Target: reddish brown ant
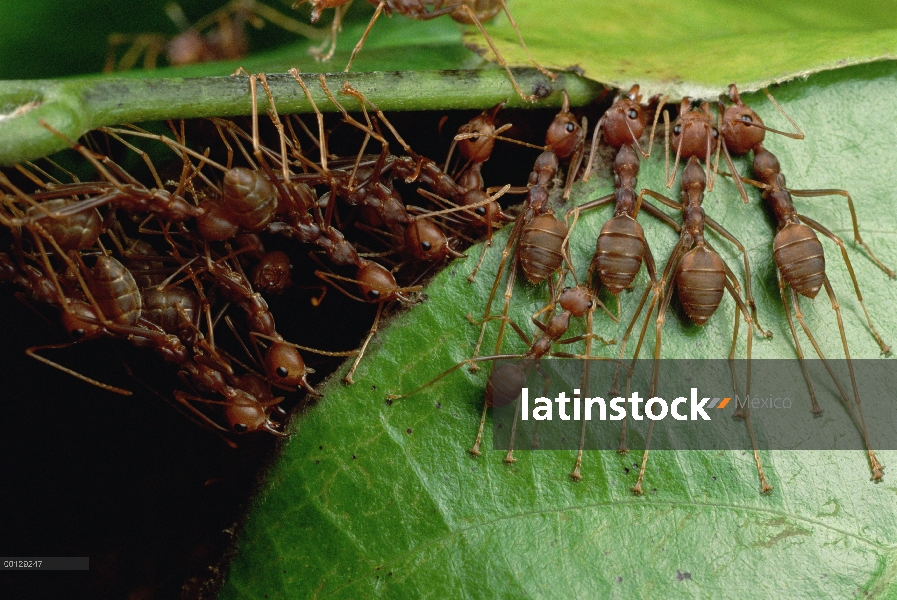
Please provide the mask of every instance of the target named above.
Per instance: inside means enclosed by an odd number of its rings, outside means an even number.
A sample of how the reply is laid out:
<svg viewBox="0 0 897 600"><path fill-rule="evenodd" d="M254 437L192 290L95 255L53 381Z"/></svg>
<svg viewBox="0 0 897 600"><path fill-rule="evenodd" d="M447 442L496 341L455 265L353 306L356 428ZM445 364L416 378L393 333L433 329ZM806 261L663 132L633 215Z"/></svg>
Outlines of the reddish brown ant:
<svg viewBox="0 0 897 600"><path fill-rule="evenodd" d="M569 105L566 94L564 106L549 126L546 139L548 149L536 158L533 171L530 175L530 187L523 209L518 217L502 252L502 256L484 312L480 334L474 353L474 358L478 355L484 338L486 325L490 319L492 303L508 260L513 250L513 258L505 290L502 317L507 317L518 263L529 281L535 284L547 280L552 288L550 275L558 271L566 256L566 244L569 233L567 226L556 218L553 210L548 205L548 187L557 172L559 155L568 156L577 148L582 148L583 132L569 112ZM495 354L500 352L505 323L502 318L499 328ZM571 164L570 175L576 170ZM470 277L475 276L479 263Z"/></svg>
<svg viewBox="0 0 897 600"><path fill-rule="evenodd" d="M554 344L568 344L594 337L592 332L561 339L568 332L571 317L590 316L595 304L587 288L581 286L564 288L556 300L532 317L532 321L539 331L539 335L530 340L526 334L515 322L505 315L497 315L489 317L511 325L514 330L530 348L524 353L473 357L457 364L410 392L398 395L389 393L387 401L410 397L464 366L499 359L519 358L534 365L545 356L569 358L597 358L550 351ZM520 386L516 384L525 379L523 367L505 363L492 371L486 389L486 396L475 442L469 452L475 457L479 457L487 411L490 407L507 405L515 399ZM552 315L546 325L536 318L547 310L553 310L556 303L563 311ZM504 462L513 463L513 439ZM610 344L616 341L604 342Z"/></svg>
<svg viewBox="0 0 897 600"><path fill-rule="evenodd" d="M632 360L637 359L654 307L658 308L655 331L654 364L650 395L655 395L657 388L662 342L662 331L674 289L678 290L678 296L685 312L695 325L704 325L716 311L725 293L729 293L736 305L732 344L729 357L730 362L734 360L739 326L739 311L743 316L748 328L747 336L746 357L748 362L747 389L748 395L750 390L750 364L753 335L753 322L749 308L741 296L741 287L732 271L704 237L704 226L708 221L701 206L707 185L706 176L695 156L691 156L683 172L681 183L681 204L648 189L641 191L639 199L646 194L683 213L683 226L676 226L681 238L671 253L658 286L646 288L636 312L627 329L621 344L621 358L625 349L626 343L650 292L654 291ZM773 490L765 477L750 419L749 406L745 405L743 416L753 445L754 457L763 495ZM647 433L646 444L636 484L632 488L633 493L641 495L654 421L652 419ZM716 224L713 228L731 242L734 237Z"/></svg>
<svg viewBox="0 0 897 600"><path fill-rule="evenodd" d="M859 396L839 304L825 271L824 250L815 232L822 233L838 245L872 335L884 354L890 350L874 326L862 297L856 277L843 240L818 222L798 213L791 196L808 196L843 195L847 197L853 219L855 238L869 253L878 266L889 272L877 259L859 237L854 210L849 194L842 190L792 190L787 187L778 159L762 145L765 129L749 125L754 121L751 110L741 101L734 83L729 90L730 98L738 108L725 113L729 126L723 129L726 143L736 153L753 143L753 171L759 182L744 177L744 181L760 188L764 199L777 224L777 231L773 244L773 255L777 266L780 292L792 337L809 389L815 414L821 414L812 381L804 365L804 356L791 315L792 310L814 349L825 365L849 411L854 414L846 393L825 360L821 349L803 317L798 296L813 299L824 286L837 318L841 341L848 367L856 410L855 416L866 446L873 478L879 481L883 476L882 466L869 445Z"/></svg>

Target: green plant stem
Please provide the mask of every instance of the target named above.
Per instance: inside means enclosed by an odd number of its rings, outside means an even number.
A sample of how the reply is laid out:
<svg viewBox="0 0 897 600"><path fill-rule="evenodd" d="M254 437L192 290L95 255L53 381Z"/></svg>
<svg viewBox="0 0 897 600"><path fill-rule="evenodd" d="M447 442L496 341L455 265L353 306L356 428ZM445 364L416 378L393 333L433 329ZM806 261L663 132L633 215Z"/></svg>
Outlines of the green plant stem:
<svg viewBox="0 0 897 600"><path fill-rule="evenodd" d="M99 77L73 80L28 80L0 82L0 165L5 166L37 158L65 148L66 143L38 123L42 119L72 139L100 126L165 119L238 116L251 114L248 76L229 77L145 79ZM489 69L477 71L448 71L345 73L327 74L328 86L336 93L347 80L382 109L392 111L486 108L506 99L511 107L528 105L514 93L504 70ZM515 76L524 90L542 89L549 93L537 104L544 107L559 106L562 101L561 90L566 90L573 105L583 105L596 98L603 88L599 84L572 74L560 74L553 83L535 69L515 69ZM274 74L266 76L280 114L313 112L311 106L294 77L288 74ZM305 78L317 106L323 111L336 111L318 84L316 74L307 74ZM266 110L269 103L260 85L257 91L260 110ZM351 97L341 95L341 100L349 110L358 108L358 103Z"/></svg>

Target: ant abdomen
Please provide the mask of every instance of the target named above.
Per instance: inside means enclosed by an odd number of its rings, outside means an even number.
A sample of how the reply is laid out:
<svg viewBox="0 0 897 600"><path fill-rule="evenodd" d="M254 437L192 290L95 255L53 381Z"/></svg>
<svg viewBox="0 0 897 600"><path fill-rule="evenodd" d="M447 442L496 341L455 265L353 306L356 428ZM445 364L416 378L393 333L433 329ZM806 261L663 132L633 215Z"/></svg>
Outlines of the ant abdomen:
<svg viewBox="0 0 897 600"><path fill-rule="evenodd" d="M786 282L796 291L802 295L812 299L817 295L823 284L825 273L825 262L823 248L814 231L808 226L801 223L789 223L780 230L775 237L773 246L775 261Z"/></svg>
<svg viewBox="0 0 897 600"><path fill-rule="evenodd" d="M486 386L485 394L486 406L491 407L504 407L513 402L520 394L521 389L526 386L526 375L523 369L516 364L508 363L503 363L498 365L493 369Z"/></svg>
<svg viewBox="0 0 897 600"><path fill-rule="evenodd" d="M106 256L99 256L91 272L90 283L90 290L105 318L119 325L135 325L141 314L142 301L139 289L133 276L127 268L114 258Z"/></svg>
<svg viewBox="0 0 897 600"><path fill-rule="evenodd" d="M680 300L684 310L691 320L697 325L703 325L714 313L718 307L725 292L726 276L724 263L720 256L701 244L684 255L681 260L677 269L676 280Z"/></svg>
<svg viewBox="0 0 897 600"><path fill-rule="evenodd" d="M240 167L227 170L224 176L221 202L228 211L232 213L236 222L245 230L251 232L260 232L272 221L277 209L277 194L273 185L260 172Z"/></svg>
<svg viewBox="0 0 897 600"><path fill-rule="evenodd" d="M629 215L619 215L607 221L602 228L597 241L596 250L592 263L593 269L597 271L601 282L614 295L630 287L641 267L646 248L644 232L640 224Z"/></svg>
<svg viewBox="0 0 897 600"><path fill-rule="evenodd" d="M91 247L95 244L103 229L103 222L96 208L64 216L44 218L40 221L41 225L63 250L83 250ZM54 212L73 203L70 199L58 198L45 201L40 206L47 212ZM26 217L32 219L39 219L44 212L37 207L31 206L26 213Z"/></svg>
<svg viewBox="0 0 897 600"><path fill-rule="evenodd" d="M563 243L568 233L568 227L551 213L534 217L524 229L519 243L520 263L526 277L532 283L538 283L545 280L560 268L563 260Z"/></svg>
<svg viewBox="0 0 897 600"><path fill-rule="evenodd" d="M501 3L497 0L466 0L458 4L466 4L481 22L490 20L498 14L501 10ZM474 25L475 23L470 17L468 12L461 8L450 13L451 18L457 22L468 25Z"/></svg>
<svg viewBox="0 0 897 600"><path fill-rule="evenodd" d="M200 310L200 303L198 297L193 293L181 287L172 287L166 289L150 288L142 291L142 316L147 320L157 325L166 333L177 334L191 328L195 323Z"/></svg>

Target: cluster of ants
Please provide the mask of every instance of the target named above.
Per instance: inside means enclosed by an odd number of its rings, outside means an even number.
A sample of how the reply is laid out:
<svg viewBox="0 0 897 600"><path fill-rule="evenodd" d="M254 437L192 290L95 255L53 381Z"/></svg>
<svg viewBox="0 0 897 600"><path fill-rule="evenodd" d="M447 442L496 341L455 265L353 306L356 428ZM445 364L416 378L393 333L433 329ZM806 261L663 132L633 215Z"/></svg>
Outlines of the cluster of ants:
<svg viewBox="0 0 897 600"><path fill-rule="evenodd" d="M549 128L545 151L536 161L526 201L503 252L502 260L481 321L481 333L473 357L458 364L409 393L389 396L390 401L413 395L467 364L475 371L478 362L514 358L523 360L498 363L489 378L480 426L470 454L479 456L487 408L515 403L531 369L545 356L616 361L620 375L628 342L644 313L637 344L631 359L634 367L652 319L655 325L652 381L649 397L656 395L664 325L674 291L685 314L697 326L703 325L714 315L727 292L737 306L729 360L735 359L740 317L747 323L746 354L750 395L750 361L754 331L766 338L773 335L759 325L751 284L751 270L746 247L702 209L703 199L720 173L733 179L745 203L749 202L744 183L758 187L777 229L772 248L784 310L811 397L813 414L821 413L796 327L795 319L831 377L840 399L861 433L874 481L883 478L883 467L870 446L839 304L825 270L824 252L817 233L838 244L870 332L884 354L890 350L872 323L843 240L822 224L797 212L792 197L842 196L847 201L853 224L854 240L880 269L893 279L896 273L883 263L861 237L852 198L847 191L838 189L796 190L787 186L777 158L763 144L767 131L800 140L805 135L768 92L767 96L795 128L794 133L768 128L757 113L743 102L734 83L714 116L707 102L695 107L689 98L683 99L671 130L664 99L657 97L642 105L638 86L618 96L595 127L583 180L588 180L600 142L614 149L613 174L615 192L567 210L566 222L558 220L547 202L549 192L545 185L556 175L559 160L571 159L562 196L566 197L579 169L586 138L586 122L580 126L564 107ZM598 299L600 289L620 300L620 293L631 288L644 263L649 281L620 342L617 358L595 357L590 350L593 339L592 313L599 306L613 316ZM850 381L842 383L833 371L801 311L800 296L813 300L824 287L836 316ZM580 284L565 245L582 212L613 202L614 213L601 229L585 282ZM667 187L672 187L682 161L686 163L680 177L681 194L679 202L650 189L637 190L640 157L650 156L661 110L665 121ZM507 316L518 263L530 283L548 282L550 302L531 318L538 332L532 340ZM660 273L637 215L643 211L673 229L680 237ZM743 284L704 235L708 227L743 256ZM766 478L750 418L750 406L746 403L737 405L733 417L744 420L751 442L762 494L773 490ZM509 324L530 347L523 354L502 354L504 325ZM494 356L478 356L488 322L500 321ZM634 493L641 495L655 420L650 421ZM492 305L504 268L510 268L501 314L492 313ZM738 173L732 157L753 154L752 178ZM585 353L575 354L553 351L554 345L585 341ZM586 319L585 333L565 338L573 317ZM571 478L580 481L585 421ZM651 199L682 213L681 222L662 211ZM625 419L621 433L620 452L627 452ZM513 463L513 431L505 462ZM588 390L587 367L580 388ZM572 277L575 287L562 287L568 276ZM615 376L611 396L619 395ZM729 172L719 170L722 157ZM647 132L647 150L641 140Z"/></svg>
<svg viewBox="0 0 897 600"><path fill-rule="evenodd" d="M184 124L170 123L172 135L160 135L134 126L101 128L98 133L144 159L153 180L149 187L107 155L69 139L45 122L41 123L92 164L100 178L84 182L49 158L50 169L34 163L16 165L13 173L0 173L5 208L0 219L12 237L9 252L0 253L2 280L14 284L29 302L57 308L62 324L76 344L106 336L153 350L174 367L190 391L173 394L192 417L221 432L236 433L263 431L283 436L284 416L276 390L316 392L308 382L303 352L357 357L344 379L349 384L369 341L375 333L384 305L416 303L421 286L413 281L449 257L461 254L452 246L510 220L496 201L510 186L490 195L479 171L492 152L498 106L465 125L462 132L483 131L485 137L457 142L461 165L452 172L412 150L383 115L360 122L349 114L321 77L320 85L346 121L366 137L356 156L341 158L329 153L322 112L317 113L318 135L297 117L281 119L271 103L270 115L279 137L279 152L260 143L257 110L250 133L230 119L209 120L228 156L221 163L212 158L210 149L196 150L189 145ZM353 300L377 305L375 321L360 349L340 352L321 351L289 342L279 332L266 298L292 285L291 256L280 250L266 251L266 240L285 238L296 246L310 249L319 266L316 275ZM178 180L164 183L148 153L132 143L139 139L159 144L181 168ZM415 182L430 200L442 204L436 211L404 205L395 181ZM129 390L103 383L48 359L43 351L69 344L30 347L28 355L109 391L130 395ZM242 344L242 359L216 342L216 332L226 325ZM367 231L377 248L360 248L342 233L352 226ZM386 125L404 146L406 156L391 155L380 124ZM369 138L382 143L380 154L364 154ZM348 85L341 90L368 107L369 101ZM310 158L303 150L301 137L307 135L317 156ZM264 76L250 78L253 97L259 80L271 97ZM231 319L233 309L243 312L244 326ZM294 71L297 83L312 99L304 80ZM397 275L412 282L400 286Z"/></svg>
<svg viewBox="0 0 897 600"><path fill-rule="evenodd" d="M638 86L619 96L597 123L587 150L587 122L572 115L567 100L548 128L526 185L486 187L481 168L491 155L510 125L495 127L501 103L462 125L443 164L415 152L375 104L347 83L334 95L321 75L319 84L346 124L364 138L355 155L331 155L324 120L301 74L290 71L315 110L317 133L299 118L279 116L264 75L249 75L253 112L250 132L231 120L209 119L226 153L226 160L213 160L211 150L191 148L183 124L170 123L171 136L131 126L101 128L100 134L143 157L154 182L148 187L108 156L67 138L67 143L94 166L100 178L85 183L69 173L65 182L35 163L22 164L0 178L5 200L0 220L11 234L10 251L0 254L0 274L34 302L55 308L74 343L106 336L153 350L174 367L188 390L173 393L191 417L221 432L284 434L285 416L277 390L315 393L301 352L356 357L344 379L349 384L387 305L418 302L421 274L459 254L463 242L487 238L471 278L480 270L495 228L514 222L480 322L480 337L471 357L409 393L390 396L390 401L415 394L462 366L511 357L524 358L523 366L503 362L489 375L482 418L471 454L479 455L487 408L512 403L526 368L546 356L592 358L592 319L600 288L615 296L632 287L644 263L650 281L619 345L618 361L624 360L628 341L645 313L632 361L638 357L655 310L654 361L662 358L662 331L674 290L687 316L698 326L710 320L727 292L737 306L730 359L735 357L740 315L747 325L746 359L750 359L752 334L771 335L758 324L747 253L739 241L703 211L702 202L718 174L721 157L746 202L745 182L759 188L778 229L772 246L782 297L798 358L805 359L791 311L819 357L825 359L800 310L799 297L813 298L824 288L838 317L845 358L851 358L835 293L827 277L818 232L838 243L872 334L884 353L889 350L869 318L842 239L819 223L798 213L791 197L842 195L850 206L855 240L884 272L895 276L861 239L851 196L844 190L795 190L787 187L776 157L762 145L767 132L802 138L800 129L792 133L770 129L741 99L734 84L716 115L684 98L672 128L663 97L642 104ZM289 341L279 333L265 297L291 286L290 256L279 250L265 251L266 241L281 237L311 250L318 278L354 301L377 304L375 321L359 349L342 352L315 350ZM614 193L570 209L563 220L555 214L554 201L567 198L576 179L589 180L600 143L614 149ZM664 114L667 157L676 156L666 184L672 187L683 161L680 202L636 185L641 158L650 156L660 115ZM613 216L603 225L586 278L580 283L567 248L571 231L584 211L614 203ZM531 318L538 332L532 340L508 317L518 266L532 286L547 283L550 302ZM642 210L679 233L680 237L662 271L658 269L638 217ZM160 146L180 168L179 180L165 184L138 139ZM704 235L707 226L743 254L743 284ZM257 85L266 92L278 148L262 144L256 100ZM831 377L866 438L853 369L849 386ZM130 393L70 370L39 353L58 344L28 349L29 355L109 391ZM504 331L509 324L530 347L523 355L502 354ZM242 343L242 358L215 341L223 322ZM496 200L508 192L526 195L516 216L507 215ZM738 174L731 157L753 153L753 178ZM494 355L480 356L487 327L499 321ZM427 204L407 206L397 188L411 185ZM350 223L368 234L367 248L346 237ZM565 338L573 318L586 319L585 334ZM585 343L583 354L557 353L555 344ZM754 454L762 492L770 492L755 441ZM873 479L882 478L882 466L866 442ZM362 111L353 117L336 96L352 97ZM641 493L648 455L645 449L634 492ZM507 270L501 313L491 308ZM682 213L681 222L664 213L652 200ZM738 409L753 439L748 405ZM387 134L402 146L403 155L392 154ZM581 447L571 477L580 480ZM380 153L365 153L371 140L380 144ZM812 382L807 375L814 411L819 411ZM242 312L243 324L235 324L230 313ZM459 157L452 169L451 155L456 147ZM49 123L41 124L64 139Z"/></svg>

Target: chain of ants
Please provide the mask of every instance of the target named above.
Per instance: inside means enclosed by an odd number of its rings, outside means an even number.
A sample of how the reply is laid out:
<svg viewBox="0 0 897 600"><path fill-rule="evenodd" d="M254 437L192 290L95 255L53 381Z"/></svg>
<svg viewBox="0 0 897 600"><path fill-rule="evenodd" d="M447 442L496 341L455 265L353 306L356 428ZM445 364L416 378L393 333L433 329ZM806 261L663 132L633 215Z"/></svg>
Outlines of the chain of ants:
<svg viewBox="0 0 897 600"><path fill-rule="evenodd" d="M154 181L147 187L109 157L67 138L43 122L94 166L100 178L84 183L54 163L17 165L16 177L34 187L32 192L0 172L5 201L1 220L11 233L11 248L0 256L2 279L16 285L30 301L55 308L72 341L28 348L29 356L120 395L131 392L90 378L47 358L44 351L107 336L153 350L174 367L188 391L173 392L187 416L223 435L263 431L283 436L285 419L280 392L303 389L316 396L302 353L356 357L345 379L349 384L386 306L417 302L418 276L460 253L461 244L485 236L487 240L471 279L477 274L495 228L514 222L482 316L480 336L473 356L409 393L390 396L390 401L414 394L459 368L502 358L523 358L522 366L502 362L489 376L482 416L472 453L478 456L488 407L514 403L518 386L545 355L617 361L618 375L632 369L623 363L627 345L645 311L632 361L638 357L656 309L652 393L657 387L663 325L674 289L688 317L697 325L707 322L728 292L737 306L730 358L734 360L740 317L747 323L746 359L750 359L753 331L770 336L758 323L745 247L701 209L704 192L711 190L722 157L746 202L743 182L758 186L778 226L773 248L784 306L798 357L804 361L795 319L821 360L826 360L800 310L799 296L811 299L824 287L838 318L845 358L850 357L837 300L825 274L818 232L838 243L873 336L884 352L888 350L867 312L843 242L824 226L796 212L791 196L839 195L848 200L856 241L884 272L894 275L861 239L851 196L842 190L795 190L787 188L775 157L761 144L767 131L802 139L803 134L770 129L741 99L733 85L715 120L707 104L695 108L684 98L672 130L661 98L642 104L637 87L619 96L596 125L586 154L587 121L578 122L566 103L550 125L526 186L486 188L480 169L510 126L495 127L501 104L470 120L456 135L457 166L450 170L451 154L442 165L414 151L376 105L347 84L335 95L321 76L318 83L344 120L365 138L355 156L338 157L329 153L325 122L300 74L292 74L316 110L317 133L296 117L280 118L263 75L249 77L252 99L259 84L269 97L268 118L278 134L279 149L262 144L256 105L250 132L225 119L211 119L227 159L214 161L210 148L191 149L184 124L170 123L171 135L158 135L133 126L101 129L102 134L143 158ZM320 282L357 301L377 304L376 318L360 349L344 351L312 349L283 339L264 296L279 293L292 284L290 258L282 250L265 251L265 238L281 235L310 250ZM600 286L615 296L631 286L644 263L650 280L621 341L617 360L592 356L592 319ZM596 150L601 142L615 149L613 193L569 210L566 220L556 218L550 199L568 195L575 178L589 179ZM649 189L636 190L640 158L650 156L660 114L665 120L667 157L676 156L667 184L672 185L682 159L681 203ZM570 233L583 212L612 202L616 209L601 231L585 283L580 283L567 252ZM508 317L518 266L531 284L547 283L549 301L533 318L535 338ZM660 274L637 217L642 209L681 236ZM179 181L165 184L138 140L166 146L180 165ZM744 285L703 235L707 225L744 255ZM849 386L829 371L843 402L866 439L861 404L851 366ZM762 493L769 492L746 405L735 412L749 430ZM501 354L506 325L530 345L524 354ZM414 183L428 207L405 206L395 182ZM512 219L496 201L508 191L526 195L521 211ZM753 179L737 174L730 156L754 152ZM488 325L499 321L494 355L479 355ZM215 342L224 326L241 342L240 356ZM366 247L345 237L350 223L367 232ZM491 311L504 271L508 271L501 313ZM354 98L363 110L358 120L347 111L338 96ZM586 319L585 333L565 338L573 318ZM873 479L882 478L882 466L866 442ZM555 344L585 343L582 354L557 352ZM641 493L649 453L645 449L634 493ZM660 210L646 196L682 213L680 222ZM571 476L581 479L582 443ZM820 412L811 379L804 369L816 414ZM391 154L389 137L402 147L403 155ZM566 181L559 183L563 163L568 163ZM619 449L626 451L625 420ZM513 463L513 439L505 460ZM367 151L379 142L380 153Z"/></svg>

